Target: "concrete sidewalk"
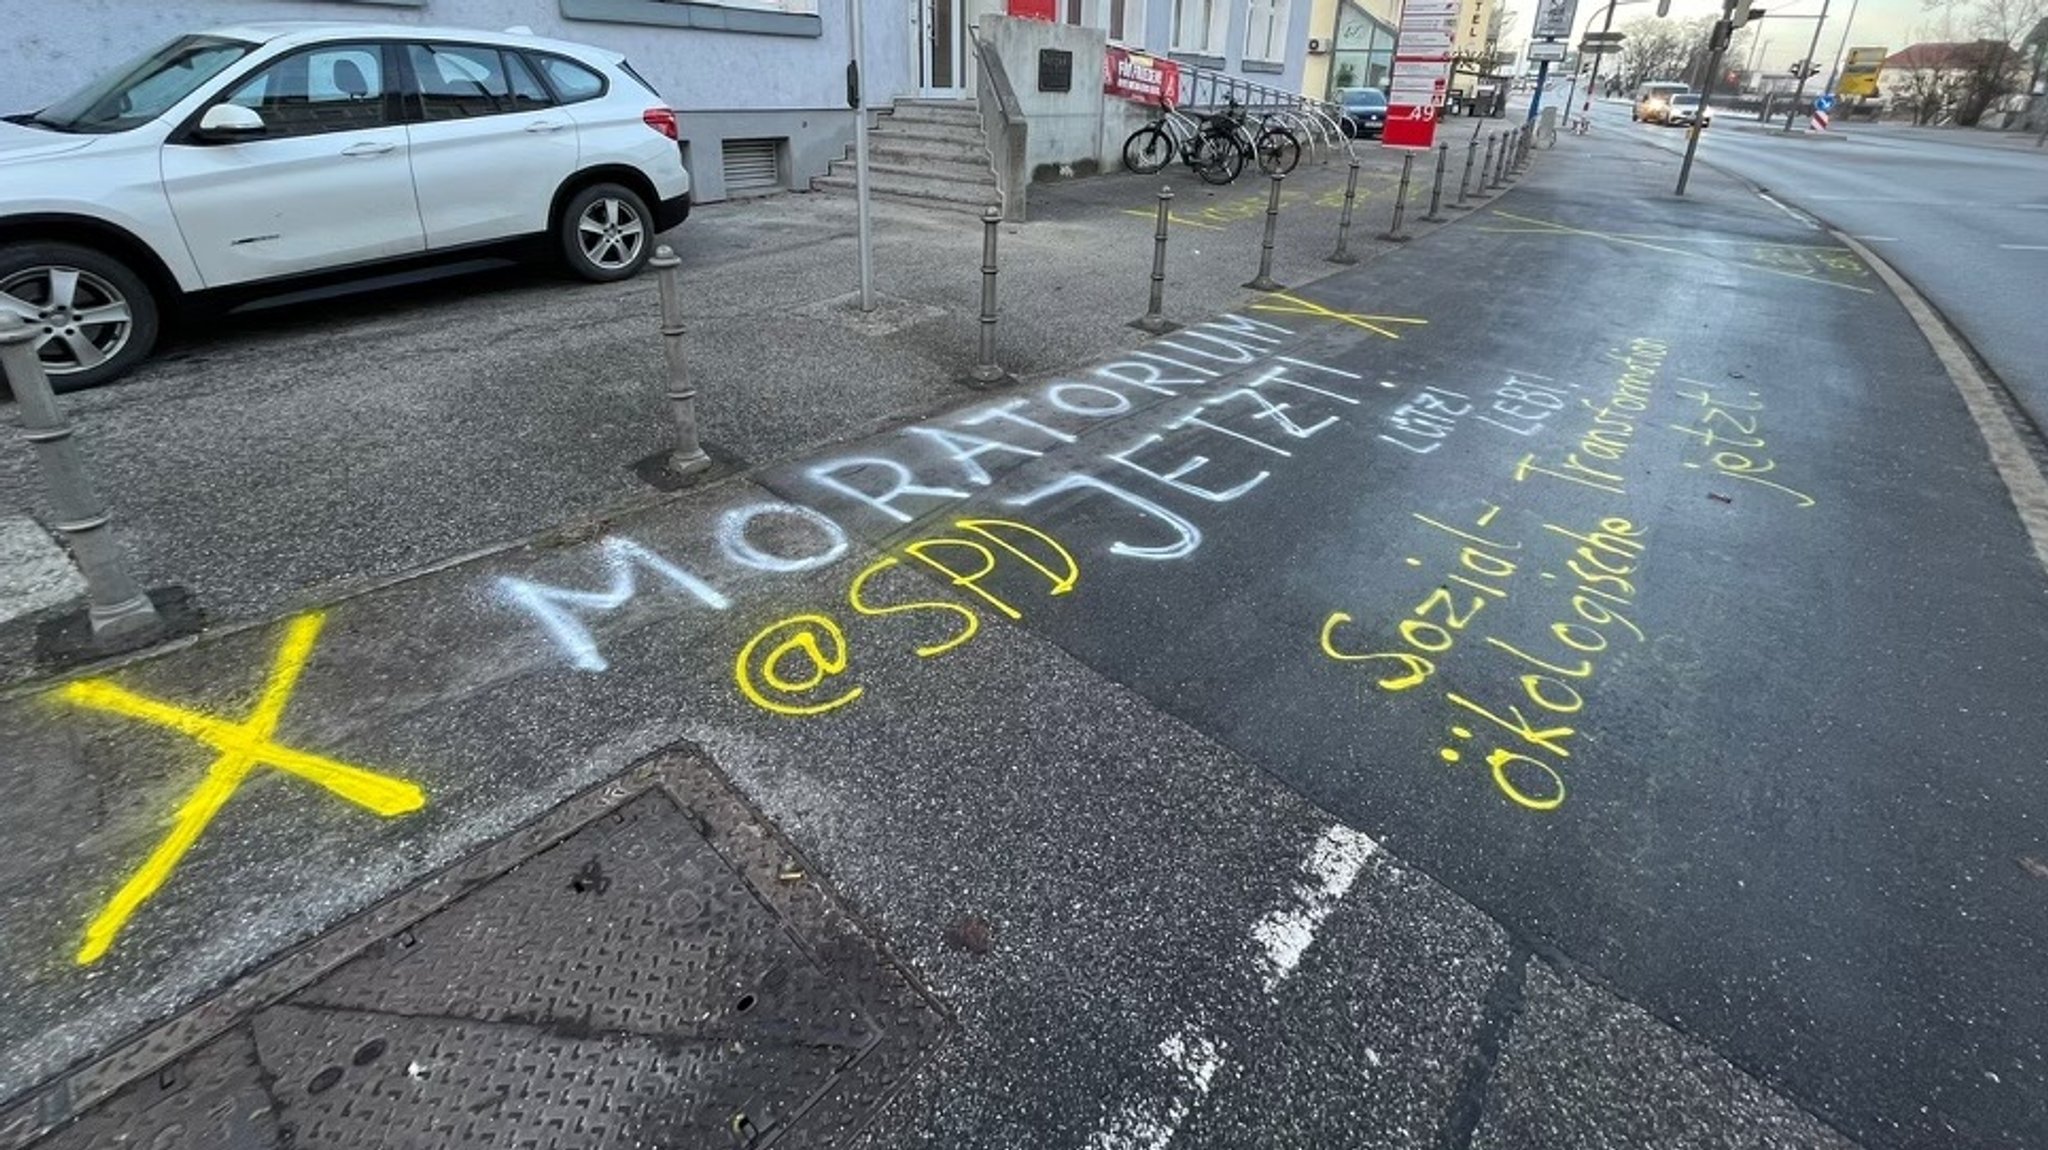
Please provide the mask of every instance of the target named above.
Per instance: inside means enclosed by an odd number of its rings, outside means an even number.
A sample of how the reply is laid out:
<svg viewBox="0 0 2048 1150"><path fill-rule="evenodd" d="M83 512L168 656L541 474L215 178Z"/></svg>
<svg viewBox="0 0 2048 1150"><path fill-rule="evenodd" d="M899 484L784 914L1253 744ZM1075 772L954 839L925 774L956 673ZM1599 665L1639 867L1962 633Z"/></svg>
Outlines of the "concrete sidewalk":
<svg viewBox="0 0 2048 1150"><path fill-rule="evenodd" d="M1102 471L1133 439L1262 388L1280 388L1263 427L1357 409L1372 421L1401 401L1391 382L1329 365L1386 340L1483 321L1487 281L1454 290L1473 307L1426 321L1401 305L1454 252L1495 268L1491 234L1457 228L1281 298L1210 285L1229 302L1166 339L1123 352L1143 277L1074 275L1091 236L1150 234L1105 184L1084 185L1016 235L1022 302L1005 354L1057 374L981 395L954 390L963 315L950 309L880 333L825 294L803 315L732 304L697 325L752 341L702 357L720 444L740 440L739 386L786 424L746 434L740 458L783 460L342 597L331 583L238 600L244 613L312 603L56 689L18 689L0 703L9 804L1 810L0 1145L99 1146L119 1132L172 1146L455 1145L518 1134L552 1145L981 1147L1205 1145L1836 1147L1846 1143L1793 1103L1526 942L1240 757L1011 621L1070 589L1095 565L997 519L950 521L974 476L1065 475L1046 507L1118 489ZM894 347L929 373L899 392L818 395L816 385L865 376L817 357ZM1206 250L1220 280L1257 241L1239 194L1219 193ZM1133 552L1167 550L1182 513L1121 495ZM892 467L882 442L958 468L963 491L937 490ZM1004 567L937 580L908 573L910 556L980 552ZM540 347L509 326L484 348L513 362ZM889 633L841 629L814 605L838 602ZM1276 274L1293 282L1322 244L1295 239ZM1536 180L1560 188L1575 178L1565 156L1538 161ZM948 276L974 242L934 231ZM1740 212L1740 190L1707 174L1701 191ZM773 294L735 267L722 282L760 302ZM892 276L889 292L912 307L931 284ZM163 854L174 816L191 831L189 854ZM925 217L901 216L888 243L910 245ZM1013 447L1017 428L1037 429L1044 450ZM760 244L758 266L797 257Z"/></svg>
<svg viewBox="0 0 2048 1150"><path fill-rule="evenodd" d="M500 270L421 287L246 316L178 345L128 382L67 398L121 536L150 587L183 586L215 623L234 623L316 604L404 573L656 498L631 469L669 445L653 276L613 286L569 286L536 272ZM707 443L734 466L752 466L963 399L976 354L982 226L974 219L877 203L875 255L881 307L870 316L856 310L853 202L848 198L808 193L711 206L667 237L684 261L688 355ZM1158 180L1112 177L1035 188L1035 222L1002 228L998 349L1003 368L1028 379L1134 345L1145 337L1126 325L1145 311ZM1266 182L1251 176L1220 189L1168 172L1178 195L1165 312L1182 321L1241 305L1258 264ZM1308 159L1288 182L1273 266L1281 283L1302 284L1332 272L1345 165ZM1382 252L1398 157L1366 146L1352 250L1368 259ZM12 436L0 451L0 503L51 518L26 448ZM0 685L33 677L36 618L0 621ZM1418 178L1408 227L1420 235L1428 187Z"/></svg>

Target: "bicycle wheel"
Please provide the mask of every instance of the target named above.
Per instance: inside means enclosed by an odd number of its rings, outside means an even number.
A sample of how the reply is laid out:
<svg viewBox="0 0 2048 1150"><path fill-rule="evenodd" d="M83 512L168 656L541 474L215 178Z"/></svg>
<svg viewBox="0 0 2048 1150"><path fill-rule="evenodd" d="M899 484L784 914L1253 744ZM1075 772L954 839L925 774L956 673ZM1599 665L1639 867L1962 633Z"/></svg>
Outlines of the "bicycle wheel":
<svg viewBox="0 0 2048 1150"><path fill-rule="evenodd" d="M1160 172L1172 158L1175 150L1172 138L1157 125L1148 125L1133 132L1124 145L1123 156L1126 168L1136 173L1148 175Z"/></svg>
<svg viewBox="0 0 2048 1150"><path fill-rule="evenodd" d="M1242 145L1231 137L1207 137L1200 145L1200 149L1191 161L1197 175L1203 182L1215 185L1225 185L1234 181L1246 165L1247 157Z"/></svg>
<svg viewBox="0 0 2048 1150"><path fill-rule="evenodd" d="M1264 130L1258 137L1256 143L1260 170L1269 175L1291 173L1300 161L1302 148L1299 141L1292 132L1284 128L1275 127Z"/></svg>

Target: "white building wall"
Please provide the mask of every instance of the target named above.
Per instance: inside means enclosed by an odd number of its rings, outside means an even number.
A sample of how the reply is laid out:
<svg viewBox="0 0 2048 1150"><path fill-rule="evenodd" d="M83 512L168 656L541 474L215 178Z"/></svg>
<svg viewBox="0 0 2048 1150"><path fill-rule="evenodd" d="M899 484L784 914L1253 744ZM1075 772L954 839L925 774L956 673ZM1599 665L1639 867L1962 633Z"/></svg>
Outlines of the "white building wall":
<svg viewBox="0 0 2048 1150"><path fill-rule="evenodd" d="M565 17L565 11L639 13L672 19L696 7L713 22L802 24L751 8L655 3L650 0L75 0L31 4L30 0L0 0L7 36L0 40L0 111L15 112L41 107L172 36L231 23L274 20L371 21L499 30L520 24L543 36L607 47L623 53L678 111L700 199L717 200L726 196L719 156L724 138L786 139L785 183L801 187L850 141L853 122L845 101L845 66L850 57L846 0L822 0L811 36L714 30ZM867 92L871 105L914 93L917 81L912 0L865 0Z"/></svg>

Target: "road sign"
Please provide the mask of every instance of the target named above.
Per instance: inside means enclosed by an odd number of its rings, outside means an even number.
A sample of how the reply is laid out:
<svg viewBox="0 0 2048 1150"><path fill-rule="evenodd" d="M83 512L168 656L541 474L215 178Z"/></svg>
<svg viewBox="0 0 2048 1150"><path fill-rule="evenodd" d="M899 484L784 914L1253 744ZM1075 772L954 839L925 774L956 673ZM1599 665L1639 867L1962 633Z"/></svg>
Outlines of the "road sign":
<svg viewBox="0 0 2048 1150"><path fill-rule="evenodd" d="M1605 42L1618 44L1625 39L1624 33L1619 31L1589 31L1583 35L1582 40L1587 43L1594 43Z"/></svg>
<svg viewBox="0 0 2048 1150"><path fill-rule="evenodd" d="M1447 98L1453 39L1460 0L1409 0L1402 7L1394 58L1387 86L1388 112L1382 135L1382 146L1398 148L1432 148L1438 113Z"/></svg>
<svg viewBox="0 0 2048 1150"><path fill-rule="evenodd" d="M1860 97L1874 97L1878 95L1883 61L1889 54L1887 49L1880 47L1863 47L1849 50L1842 74L1837 86L1839 95L1845 98Z"/></svg>
<svg viewBox="0 0 2048 1150"><path fill-rule="evenodd" d="M1539 0L1536 21L1531 33L1532 39L1564 39L1570 37L1575 17L1577 0Z"/></svg>
<svg viewBox="0 0 2048 1150"><path fill-rule="evenodd" d="M1578 45L1578 51L1585 55L1601 55L1620 52L1620 45L1606 42L1591 42Z"/></svg>
<svg viewBox="0 0 2048 1150"><path fill-rule="evenodd" d="M1558 62L1565 59L1567 52L1567 45L1560 41L1534 41L1528 45L1527 58L1533 62L1549 61Z"/></svg>

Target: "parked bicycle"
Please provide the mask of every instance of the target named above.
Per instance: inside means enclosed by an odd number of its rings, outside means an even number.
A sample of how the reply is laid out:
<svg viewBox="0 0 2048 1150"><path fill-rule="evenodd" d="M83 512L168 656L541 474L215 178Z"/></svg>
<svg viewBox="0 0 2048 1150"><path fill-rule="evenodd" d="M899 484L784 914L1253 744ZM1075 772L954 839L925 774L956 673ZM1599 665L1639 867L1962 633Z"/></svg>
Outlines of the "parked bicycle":
<svg viewBox="0 0 2048 1150"><path fill-rule="evenodd" d="M1217 185L1229 184L1241 173L1250 154L1239 135L1240 126L1229 111L1211 114L1185 112L1170 105L1162 105L1154 120L1133 132L1123 147L1125 167L1140 174L1156 174L1177 156L1204 182Z"/></svg>
<svg viewBox="0 0 2048 1150"><path fill-rule="evenodd" d="M1257 123L1233 97L1219 113L1205 114L1163 105L1158 117L1129 136L1124 147L1125 167L1141 174L1157 173L1177 155L1205 182L1224 185L1233 182L1253 156L1263 173L1291 173L1300 161L1304 146L1285 112L1258 117Z"/></svg>

